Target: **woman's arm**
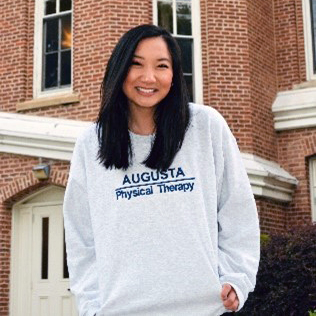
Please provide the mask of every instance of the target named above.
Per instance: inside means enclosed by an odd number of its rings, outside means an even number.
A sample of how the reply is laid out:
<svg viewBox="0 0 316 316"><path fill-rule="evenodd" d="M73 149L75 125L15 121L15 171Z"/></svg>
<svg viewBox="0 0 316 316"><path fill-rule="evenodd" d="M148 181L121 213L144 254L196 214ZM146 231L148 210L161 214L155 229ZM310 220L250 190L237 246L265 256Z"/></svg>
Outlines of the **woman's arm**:
<svg viewBox="0 0 316 316"><path fill-rule="evenodd" d="M93 316L100 309L99 302L98 279L97 272L95 250L93 232L90 215L85 175L84 156L84 152L80 137L78 139L74 151L71 165L69 178L65 194L63 211L64 215L65 234L67 254L67 262L69 271L70 285L71 292L75 295L78 310L80 316Z"/></svg>
<svg viewBox="0 0 316 316"><path fill-rule="evenodd" d="M241 309L248 296L249 292L253 291L255 286L260 254L260 237L258 217L255 201L249 181L236 141L229 128L226 122L224 122L222 133L222 154L221 171L218 177L218 241L219 269L220 281L223 286L226 283L230 284L236 292L239 300L239 305L238 310Z"/></svg>

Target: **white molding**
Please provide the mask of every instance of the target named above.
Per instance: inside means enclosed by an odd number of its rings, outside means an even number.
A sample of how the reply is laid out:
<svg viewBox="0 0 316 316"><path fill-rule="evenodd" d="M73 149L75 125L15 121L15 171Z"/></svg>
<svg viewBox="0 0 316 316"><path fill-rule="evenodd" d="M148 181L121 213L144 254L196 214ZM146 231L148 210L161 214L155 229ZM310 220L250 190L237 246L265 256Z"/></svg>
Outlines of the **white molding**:
<svg viewBox="0 0 316 316"><path fill-rule="evenodd" d="M9 315L14 316L18 315L31 316L31 286L30 288L31 280L31 255L30 251L23 251L26 245L30 245L32 239L31 236L32 230L27 228L32 227L32 207L27 205L17 207L13 206L11 224L12 228L11 236L10 265L10 298ZM21 263L23 259L23 267L21 270ZM23 292L23 295L19 294Z"/></svg>
<svg viewBox="0 0 316 316"><path fill-rule="evenodd" d="M315 80L316 78L316 74L314 74L313 69L313 52L312 35L311 16L310 1L308 0L302 0L303 15L304 33L305 58L306 60L306 74L307 80Z"/></svg>
<svg viewBox="0 0 316 316"><path fill-rule="evenodd" d="M35 3L34 26L34 34L33 67L33 98L37 98L41 90L42 72L42 47L43 29L42 24L44 5L44 1L36 0Z"/></svg>
<svg viewBox="0 0 316 316"><path fill-rule="evenodd" d="M272 111L274 114L274 124L276 131L293 129L298 128L316 127L316 88L304 88L306 89L291 90L289 91L279 92L272 106Z"/></svg>
<svg viewBox="0 0 316 316"><path fill-rule="evenodd" d="M200 104L204 104L203 99L203 87L202 64L202 58L201 35L201 23L200 0L192 0L192 31L194 46L193 56L194 56L194 83L195 98L194 102Z"/></svg>
<svg viewBox="0 0 316 316"><path fill-rule="evenodd" d="M243 160L250 182L254 195L264 197L283 202L288 202L292 200L292 196L296 187L299 181L282 168L275 162L269 161L252 154L241 153Z"/></svg>
<svg viewBox="0 0 316 316"><path fill-rule="evenodd" d="M91 122L87 122L54 118L27 115L11 113L0 112L0 152L10 153L35 157L39 157L70 161L75 142L77 137L87 126L91 125Z"/></svg>
<svg viewBox="0 0 316 316"><path fill-rule="evenodd" d="M41 87L42 85L42 72L43 50L43 28L44 6L44 0L35 0L34 32L33 68L33 99L42 97L46 97L68 93L73 93L73 32L74 18L73 9L71 14L72 26L72 38L71 61L71 87L59 88L42 91ZM57 7L59 2L57 0Z"/></svg>
<svg viewBox="0 0 316 316"><path fill-rule="evenodd" d="M153 20L153 24L155 25L158 25L158 13L157 4L157 0L153 0L152 3L152 8L153 18L152 16Z"/></svg>
<svg viewBox="0 0 316 316"><path fill-rule="evenodd" d="M200 0L191 0L192 24L193 51L193 76L194 102L196 103L203 104L203 87L202 64L202 59L201 36L201 29L200 14L201 16L200 7ZM156 25L158 24L158 19L157 0L152 0L153 10L153 24ZM175 0L173 0L173 11L175 11ZM181 37L181 35L176 35L177 37ZM173 19L173 22L176 23L175 19Z"/></svg>

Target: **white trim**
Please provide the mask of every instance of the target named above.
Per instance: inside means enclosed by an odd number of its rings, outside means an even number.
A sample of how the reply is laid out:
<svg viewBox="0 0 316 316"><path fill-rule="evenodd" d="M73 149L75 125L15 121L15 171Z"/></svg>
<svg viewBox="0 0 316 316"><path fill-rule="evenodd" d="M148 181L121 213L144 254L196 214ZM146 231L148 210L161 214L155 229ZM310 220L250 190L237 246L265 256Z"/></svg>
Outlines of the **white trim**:
<svg viewBox="0 0 316 316"><path fill-rule="evenodd" d="M34 202L34 199L47 195L53 190L65 193L65 189L62 187L53 184L41 188L16 202L13 207L21 207L26 204L32 204L32 206L41 206L45 205L52 206L58 205L60 204L60 200L64 200L62 199L58 198L53 200L48 201L46 196L41 202Z"/></svg>
<svg viewBox="0 0 316 316"><path fill-rule="evenodd" d="M313 55L312 36L312 32L310 8L310 1L308 0L302 0L303 15L304 33L305 58L306 60L306 74L307 80L315 80L316 78L316 74L314 74L313 69Z"/></svg>
<svg viewBox="0 0 316 316"><path fill-rule="evenodd" d="M194 102L196 103L203 104L203 87L202 64L202 58L201 39L200 4L200 0L191 0L192 23L192 27L193 49L193 76ZM153 24L156 25L158 24L158 20L157 1L159 0L152 0L153 10ZM173 18L173 23L177 24L176 23L175 18ZM173 0L173 7L175 6L175 1ZM175 26L173 30L176 30ZM173 12L175 9L173 8ZM181 37L181 35L178 36ZM185 37L188 38L188 36Z"/></svg>
<svg viewBox="0 0 316 316"><path fill-rule="evenodd" d="M316 169L315 171L316 165L316 157L313 157L309 159L309 171L310 185L309 190L310 188L310 199L311 203L312 219L313 222L316 222L316 206L314 202L316 199L316 197L314 193L314 187L316 187L316 179L314 176L316 173Z"/></svg>
<svg viewBox="0 0 316 316"><path fill-rule="evenodd" d="M276 131L285 130L299 128L316 127L316 88L307 88L305 89L293 90L289 91L279 92L272 106L272 111L274 114L274 124Z"/></svg>
<svg viewBox="0 0 316 316"><path fill-rule="evenodd" d="M35 0L34 35L33 68L33 99L44 97L48 97L54 95L58 95L73 92L73 32L74 18L73 9L71 14L72 28L72 38L71 61L71 86L66 88L58 88L50 90L42 91L41 87L42 85L42 70L43 48L43 28L44 6L44 0ZM57 7L59 2L57 1Z"/></svg>
<svg viewBox="0 0 316 316"><path fill-rule="evenodd" d="M9 315L12 316L21 315L30 316L31 304L31 260L31 255L30 251L23 251L21 244L31 244L32 236L31 237L32 231L27 229L32 226L32 208L27 205L17 207L13 207L12 212L11 226L12 228L11 236L10 267L10 298ZM21 257L24 257L23 268L21 270Z"/></svg>
<svg viewBox="0 0 316 316"><path fill-rule="evenodd" d="M177 31L177 26L176 11L176 1L174 0L172 0L172 8L173 20L172 18L173 24L173 33L175 34L179 33Z"/></svg>
<svg viewBox="0 0 316 316"><path fill-rule="evenodd" d="M3 152L38 157L49 158L70 161L75 142L77 137L87 126L91 125L91 122L87 122L54 118L0 112L0 152Z"/></svg>
<svg viewBox="0 0 316 316"><path fill-rule="evenodd" d="M195 98L194 102L200 104L204 104L203 99L203 94L202 59L201 36L201 35L200 2L199 0L192 0L192 31L194 46L193 54L194 54L194 83Z"/></svg>
<svg viewBox="0 0 316 316"><path fill-rule="evenodd" d="M288 202L292 200L292 196L296 187L299 181L282 168L275 162L269 161L254 155L245 153L241 153L243 160L252 188L254 195L264 197L283 202Z"/></svg>
<svg viewBox="0 0 316 316"><path fill-rule="evenodd" d="M152 16L153 20L153 24L155 25L158 25L158 13L157 4L157 0L153 0L152 2L152 6L153 18Z"/></svg>

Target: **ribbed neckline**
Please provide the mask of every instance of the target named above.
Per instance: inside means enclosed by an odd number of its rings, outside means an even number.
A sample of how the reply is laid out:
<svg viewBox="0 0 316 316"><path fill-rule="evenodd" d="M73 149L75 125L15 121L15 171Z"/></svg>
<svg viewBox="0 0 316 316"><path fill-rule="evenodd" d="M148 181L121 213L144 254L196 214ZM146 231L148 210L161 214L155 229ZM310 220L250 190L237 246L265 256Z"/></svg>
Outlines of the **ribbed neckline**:
<svg viewBox="0 0 316 316"><path fill-rule="evenodd" d="M155 136L155 133L147 135L145 135L137 134L129 130L130 135L133 139L137 140L148 141L152 141Z"/></svg>

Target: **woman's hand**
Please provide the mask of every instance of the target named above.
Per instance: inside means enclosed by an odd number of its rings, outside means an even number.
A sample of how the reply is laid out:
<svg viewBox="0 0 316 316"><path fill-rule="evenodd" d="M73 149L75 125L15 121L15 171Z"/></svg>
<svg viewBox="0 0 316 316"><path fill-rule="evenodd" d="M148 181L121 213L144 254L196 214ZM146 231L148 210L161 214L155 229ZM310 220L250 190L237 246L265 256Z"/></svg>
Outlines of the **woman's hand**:
<svg viewBox="0 0 316 316"><path fill-rule="evenodd" d="M233 287L229 284L224 284L222 288L221 294L221 298L226 309L233 311L236 311L238 307L239 303L239 300L235 291Z"/></svg>

